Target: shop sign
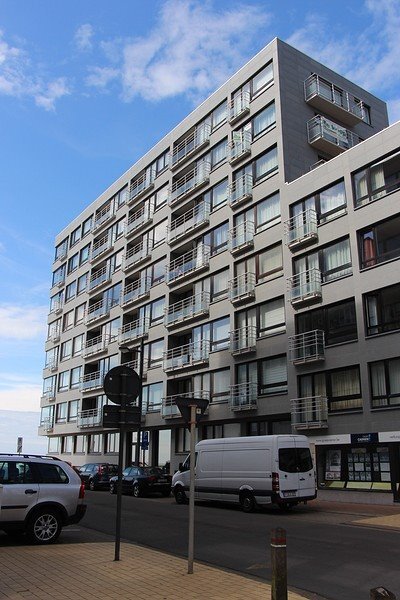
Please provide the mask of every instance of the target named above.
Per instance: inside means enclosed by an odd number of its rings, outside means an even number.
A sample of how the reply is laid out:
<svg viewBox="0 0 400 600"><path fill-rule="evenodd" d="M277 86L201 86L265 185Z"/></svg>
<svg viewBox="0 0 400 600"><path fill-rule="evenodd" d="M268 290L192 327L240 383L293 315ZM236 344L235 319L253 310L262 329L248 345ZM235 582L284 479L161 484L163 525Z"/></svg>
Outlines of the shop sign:
<svg viewBox="0 0 400 600"><path fill-rule="evenodd" d="M316 445L325 445L346 444L350 444L350 434L329 435L325 436L315 437L310 436L309 439L310 443L314 443Z"/></svg>
<svg viewBox="0 0 400 600"><path fill-rule="evenodd" d="M386 442L384 443L391 442L400 442L400 431L394 431L390 432L380 432L378 435L380 443L381 442Z"/></svg>
<svg viewBox="0 0 400 600"><path fill-rule="evenodd" d="M377 443L378 441L378 433L365 433L361 434L351 434L351 444L355 444L362 443L364 444L369 443Z"/></svg>

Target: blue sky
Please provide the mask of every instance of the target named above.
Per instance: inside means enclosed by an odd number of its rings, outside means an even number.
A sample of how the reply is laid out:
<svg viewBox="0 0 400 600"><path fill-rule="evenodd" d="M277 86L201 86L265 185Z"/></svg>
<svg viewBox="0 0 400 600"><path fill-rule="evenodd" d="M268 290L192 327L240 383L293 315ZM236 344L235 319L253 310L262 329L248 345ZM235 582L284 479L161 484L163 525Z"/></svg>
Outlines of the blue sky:
<svg viewBox="0 0 400 600"><path fill-rule="evenodd" d="M0 451L14 450L14 439L24 431L26 451L37 451L35 414L39 409L51 272L56 234L200 102L272 39L277 36L363 86L388 102L391 123L400 118L400 70L397 63L400 52L400 3L396 0L339 0L323 3L312 0L295 0L239 2L232 0L173 0L140 2L132 0L71 0L62 3L51 0L0 0L0 439Z"/></svg>

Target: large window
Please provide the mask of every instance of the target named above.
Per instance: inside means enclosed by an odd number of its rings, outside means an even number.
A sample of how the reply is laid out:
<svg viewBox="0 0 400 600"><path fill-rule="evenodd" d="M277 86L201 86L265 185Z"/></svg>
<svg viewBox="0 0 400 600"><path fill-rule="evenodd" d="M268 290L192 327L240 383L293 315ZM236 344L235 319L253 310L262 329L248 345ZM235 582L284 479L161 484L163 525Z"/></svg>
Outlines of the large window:
<svg viewBox="0 0 400 600"><path fill-rule="evenodd" d="M290 210L291 217L295 219L294 227L304 227L310 217L308 211L315 211L317 218L317 222L320 224L325 222L332 218L345 214L347 205L344 181L341 181L301 201L291 205Z"/></svg>
<svg viewBox="0 0 400 600"><path fill-rule="evenodd" d="M209 202L211 210L213 210L225 204L226 204L228 196L228 179L226 178L220 182L215 185L209 190L204 194L203 199L205 202Z"/></svg>
<svg viewBox="0 0 400 600"><path fill-rule="evenodd" d="M227 249L228 245L229 228L229 224L230 223L226 222L207 233L204 237L203 240L204 245L209 246L211 255L212 256Z"/></svg>
<svg viewBox="0 0 400 600"><path fill-rule="evenodd" d="M236 322L237 328L255 327L258 336L274 335L285 331L285 320L284 297L282 296L259 305L239 312L236 317Z"/></svg>
<svg viewBox="0 0 400 600"><path fill-rule="evenodd" d="M287 360L286 355L281 355L283 356L274 357L262 360L260 364L260 394L268 394L287 393Z"/></svg>
<svg viewBox="0 0 400 600"><path fill-rule="evenodd" d="M330 305L296 315L296 331L298 334L318 330L324 331L326 345L357 340L357 327L355 302L353 298L336 304Z"/></svg>
<svg viewBox="0 0 400 600"><path fill-rule="evenodd" d="M272 83L274 79L273 68L272 60L260 71L252 78L251 83L251 93L253 97L259 93Z"/></svg>
<svg viewBox="0 0 400 600"><path fill-rule="evenodd" d="M228 316L194 328L193 330L192 337L193 341L196 346L196 352L205 352L204 348L201 350L197 348L203 342L210 341L210 351L217 351L226 349L229 347L230 337L229 333L230 329L230 321Z"/></svg>
<svg viewBox="0 0 400 600"><path fill-rule="evenodd" d="M56 423L65 423L67 419L67 409L68 403L66 402L61 402L63 403L58 403L56 407Z"/></svg>
<svg viewBox="0 0 400 600"><path fill-rule="evenodd" d="M368 203L382 198L400 188L400 153L398 150L396 153L353 174L353 182L354 202L356 207L362 206Z"/></svg>
<svg viewBox="0 0 400 600"><path fill-rule="evenodd" d="M400 217L398 216L368 228L358 233L360 261L360 268L366 268L371 267L389 260L395 259L400 257Z"/></svg>
<svg viewBox="0 0 400 600"><path fill-rule="evenodd" d="M228 402L230 395L230 369L222 369L224 370L215 371L211 373L211 395L210 400L213 402Z"/></svg>
<svg viewBox="0 0 400 600"><path fill-rule="evenodd" d="M119 449L119 433L110 433L106 435L105 446L105 453L108 454L114 454L118 453Z"/></svg>
<svg viewBox="0 0 400 600"><path fill-rule="evenodd" d="M155 383L149 385L143 386L142 396L143 408L143 412L148 412L159 411L161 407L162 398L163 394L163 382Z"/></svg>
<svg viewBox="0 0 400 600"><path fill-rule="evenodd" d="M102 449L101 446L101 438L102 438L101 434L93 434L89 436L89 444L88 453L91 454L96 453L100 453Z"/></svg>
<svg viewBox="0 0 400 600"><path fill-rule="evenodd" d="M257 282L262 282L278 276L282 274L283 270L282 243L268 248L256 256L256 268Z"/></svg>
<svg viewBox="0 0 400 600"><path fill-rule="evenodd" d="M244 227L251 222L254 224L255 233L258 233L273 226L281 221L281 214L279 193L277 193L264 199L245 211L235 216L234 221L236 227Z"/></svg>
<svg viewBox="0 0 400 600"><path fill-rule="evenodd" d="M346 275L352 274L352 266L349 239L348 237L332 244L294 260L294 266L296 274L304 273L314 269L320 270L322 282L327 282Z"/></svg>
<svg viewBox="0 0 400 600"><path fill-rule="evenodd" d="M369 293L364 296L364 301L366 320L367 336L371 335L388 332L400 329L400 284L388 287Z"/></svg>
<svg viewBox="0 0 400 600"><path fill-rule="evenodd" d="M353 410L362 408L362 402L360 378L359 367L357 366L305 375L299 377L299 393L301 398L318 397L327 398L328 402L329 411L334 411Z"/></svg>
<svg viewBox="0 0 400 600"><path fill-rule="evenodd" d="M265 153L259 156L253 161L234 173L234 181L237 182L247 175L252 175L254 185L278 170L278 162L277 147L275 146L266 151Z"/></svg>
<svg viewBox="0 0 400 600"><path fill-rule="evenodd" d="M400 358L394 358L371 363L369 366L371 386L371 404L372 408L380 408L400 405Z"/></svg>

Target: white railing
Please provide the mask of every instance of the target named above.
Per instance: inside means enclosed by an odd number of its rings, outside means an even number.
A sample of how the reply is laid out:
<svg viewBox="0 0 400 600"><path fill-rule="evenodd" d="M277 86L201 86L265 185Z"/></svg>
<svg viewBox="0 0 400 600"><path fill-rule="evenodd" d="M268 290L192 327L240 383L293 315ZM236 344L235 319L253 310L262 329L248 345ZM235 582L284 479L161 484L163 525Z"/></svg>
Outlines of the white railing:
<svg viewBox="0 0 400 600"><path fill-rule="evenodd" d="M123 258L122 266L122 270L126 271L131 268L140 263L151 256L152 247L152 243L148 240L141 242L128 250Z"/></svg>
<svg viewBox="0 0 400 600"><path fill-rule="evenodd" d="M61 301L53 301L50 308L49 314L59 314L62 312L63 308L63 301L59 300Z"/></svg>
<svg viewBox="0 0 400 600"><path fill-rule="evenodd" d="M168 204L171 206L180 200L186 197L200 186L206 183L209 179L209 175L211 168L211 164L207 161L203 161L185 175L173 183L169 191L169 197Z"/></svg>
<svg viewBox="0 0 400 600"><path fill-rule="evenodd" d="M209 124L203 123L177 144L170 156L171 164L171 168L173 168L182 162L203 146L209 142L211 128Z"/></svg>
<svg viewBox="0 0 400 600"><path fill-rule="evenodd" d="M252 352L256 350L257 330L255 326L245 326L230 332L230 348L232 354L239 354L243 353Z"/></svg>
<svg viewBox="0 0 400 600"><path fill-rule="evenodd" d="M230 387L230 409L233 411L249 410L253 410L257 408L258 389L257 383L253 382L247 382L245 383L237 384Z"/></svg>
<svg viewBox="0 0 400 600"><path fill-rule="evenodd" d="M56 249L56 255L54 261L54 262L63 260L67 255L68 251L68 241L66 241L60 246Z"/></svg>
<svg viewBox="0 0 400 600"><path fill-rule="evenodd" d="M253 179L252 175L248 174L245 174L241 176L229 186L228 197L228 201L230 206L232 207L252 197Z"/></svg>
<svg viewBox="0 0 400 600"><path fill-rule="evenodd" d="M129 342L134 341L147 335L150 323L149 318L143 318L126 324L119 329L118 336L118 340L119 344L121 344Z"/></svg>
<svg viewBox="0 0 400 600"><path fill-rule="evenodd" d="M210 391L201 390L203 391L192 392L188 392L169 396L162 398L162 402L161 415L163 419L171 418L180 417L182 416L178 407L176 404L176 399L181 399L189 401L195 398L205 399L209 400L210 396ZM208 414L208 410L206 410L204 414Z"/></svg>
<svg viewBox="0 0 400 600"><path fill-rule="evenodd" d="M291 399L291 420L293 429L297 430L304 429L309 429L328 428L328 402L326 397L320 396Z"/></svg>
<svg viewBox="0 0 400 600"><path fill-rule="evenodd" d="M292 304L300 303L315 299L319 299L322 295L321 274L320 270L314 268L300 273L288 279L289 291L290 300Z"/></svg>
<svg viewBox="0 0 400 600"><path fill-rule="evenodd" d="M77 426L81 428L88 428L102 425L102 409L97 407L96 409L92 409L79 412L78 415Z"/></svg>
<svg viewBox="0 0 400 600"><path fill-rule="evenodd" d="M291 248L305 244L309 242L318 240L318 220L316 211L310 208L295 216L285 222L285 231L286 243L290 249Z"/></svg>
<svg viewBox="0 0 400 600"><path fill-rule="evenodd" d="M168 242L171 243L187 233L194 230L198 227L209 222L210 208L210 202L201 202L193 208L177 218L171 221L171 224L168 228Z"/></svg>
<svg viewBox="0 0 400 600"><path fill-rule="evenodd" d="M134 232L147 223L151 222L153 216L154 210L154 202L146 202L142 208L130 215L125 223L125 236L129 236L130 234Z"/></svg>
<svg viewBox="0 0 400 600"><path fill-rule="evenodd" d="M58 370L58 362L55 358L47 361L44 367L44 370L52 371L53 372Z"/></svg>
<svg viewBox="0 0 400 600"><path fill-rule="evenodd" d="M233 253L237 252L247 246L253 246L254 242L255 226L253 221L248 221L246 220L229 231L229 243L230 251Z"/></svg>
<svg viewBox="0 0 400 600"><path fill-rule="evenodd" d="M321 78L316 74L312 74L304 81L305 99L307 102L316 96L318 96L324 100L354 115L360 120L366 119L367 113L364 103L353 96L353 95L330 82Z"/></svg>
<svg viewBox="0 0 400 600"><path fill-rule="evenodd" d="M62 287L65 283L65 272L63 273L58 275L54 280L52 284L52 288L57 287Z"/></svg>
<svg viewBox="0 0 400 600"><path fill-rule="evenodd" d="M94 244L91 251L91 259L92 261L98 258L104 254L104 253L113 248L114 244L112 236L110 233L108 233L96 242Z"/></svg>
<svg viewBox="0 0 400 600"><path fill-rule="evenodd" d="M201 363L205 363L209 361L210 341L206 340L203 340L199 342L190 343L180 347L171 349L165 352L163 356L163 370L166 372L176 369L188 367Z"/></svg>
<svg viewBox="0 0 400 600"><path fill-rule="evenodd" d="M318 140L322 139L339 148L343 151L352 147L359 143L361 139L358 135L338 125L334 122L320 115L317 115L307 122L308 141L311 145Z"/></svg>
<svg viewBox="0 0 400 600"><path fill-rule="evenodd" d="M151 189L154 185L154 181L156 174L156 172L154 168L150 169L146 169L146 171L143 175L131 182L130 186L129 197L129 203L140 197L142 194Z"/></svg>
<svg viewBox="0 0 400 600"><path fill-rule="evenodd" d="M110 202L98 212L96 213L93 225L93 231L94 231L110 220L114 215L114 207L112 202Z"/></svg>
<svg viewBox="0 0 400 600"><path fill-rule="evenodd" d="M54 426L54 417L48 417L50 418L46 418L41 421L40 426L41 427L43 431L49 431L53 430Z"/></svg>
<svg viewBox="0 0 400 600"><path fill-rule="evenodd" d="M206 314L209 312L210 298L210 293L203 291L195 295L173 304L165 309L164 323L167 327L185 320L194 318L194 317Z"/></svg>
<svg viewBox="0 0 400 600"><path fill-rule="evenodd" d="M56 389L54 388L46 388L45 390L44 388L41 398L44 400L49 401L49 402L54 400L56 395Z"/></svg>
<svg viewBox="0 0 400 600"><path fill-rule="evenodd" d="M255 295L255 291L256 277L254 273L245 273L229 281L229 298L232 303L238 302L245 299L249 298L253 298Z"/></svg>
<svg viewBox="0 0 400 600"><path fill-rule="evenodd" d="M85 323L88 324L109 315L111 306L111 301L108 299L102 299L94 304L89 306L85 318Z"/></svg>
<svg viewBox="0 0 400 600"><path fill-rule="evenodd" d="M324 360L325 356L325 346L324 331L320 330L316 330L298 334L293 336L289 336L288 340L290 360L295 364Z"/></svg>
<svg viewBox="0 0 400 600"><path fill-rule="evenodd" d="M146 278L135 281L126 285L125 288L121 294L121 306L124 307L131 303L136 301L144 297L149 294L150 289L151 285L151 277L146 277Z"/></svg>
<svg viewBox="0 0 400 600"><path fill-rule="evenodd" d="M106 350L111 340L110 336L100 335L86 342L82 352L82 357L86 357L103 352Z"/></svg>
<svg viewBox="0 0 400 600"><path fill-rule="evenodd" d="M208 266L210 258L210 247L202 245L174 260L167 266L167 283L170 283L191 274Z"/></svg>
<svg viewBox="0 0 400 600"><path fill-rule="evenodd" d="M232 132L232 140L229 144L229 159L230 163L233 163L248 155L251 151L251 147L252 137L250 131L241 131L237 132Z"/></svg>
<svg viewBox="0 0 400 600"><path fill-rule="evenodd" d="M106 264L105 266L91 274L89 281L89 290L92 291L102 285L109 281L111 277L110 273L110 269Z"/></svg>
<svg viewBox="0 0 400 600"><path fill-rule="evenodd" d="M230 104L229 109L229 120L231 124L249 112L250 108L250 91L242 91L234 96Z"/></svg>
<svg viewBox="0 0 400 600"><path fill-rule="evenodd" d="M55 327L50 328L47 339L47 341L50 341L54 343L58 342L60 340L61 332L61 327L59 326Z"/></svg>
<svg viewBox="0 0 400 600"><path fill-rule="evenodd" d="M95 389L101 388L103 385L104 377L105 373L102 371L97 371L92 373L84 375L80 381L80 391L84 392Z"/></svg>

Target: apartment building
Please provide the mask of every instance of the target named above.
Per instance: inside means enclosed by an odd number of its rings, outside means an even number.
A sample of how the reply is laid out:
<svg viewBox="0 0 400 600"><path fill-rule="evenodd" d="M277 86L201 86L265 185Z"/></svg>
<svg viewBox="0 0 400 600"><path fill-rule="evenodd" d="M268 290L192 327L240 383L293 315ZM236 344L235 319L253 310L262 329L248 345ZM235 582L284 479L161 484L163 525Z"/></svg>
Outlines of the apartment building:
<svg viewBox="0 0 400 600"><path fill-rule="evenodd" d="M102 428L102 407L108 402L102 387L105 373L118 364L128 364L138 370L142 350L143 428L148 431L150 444L144 460L155 465L169 461L172 473L189 449L189 436L175 403L176 397L206 397L210 404L198 430L198 438L297 432L309 436L315 453L319 487L342 493L396 492L400 479L400 334L400 124L388 127L386 103L276 38L138 161L56 237L39 433L48 436L48 450L76 464L117 460L118 431ZM129 461L137 442L135 432L129 432L125 459Z"/></svg>

